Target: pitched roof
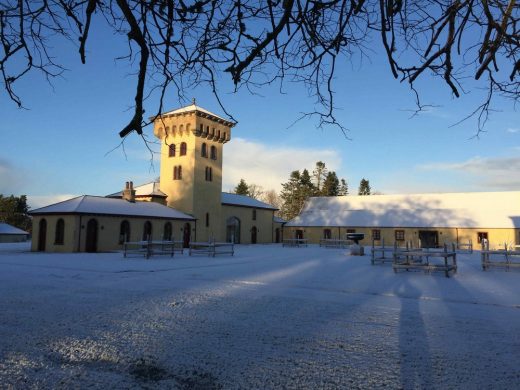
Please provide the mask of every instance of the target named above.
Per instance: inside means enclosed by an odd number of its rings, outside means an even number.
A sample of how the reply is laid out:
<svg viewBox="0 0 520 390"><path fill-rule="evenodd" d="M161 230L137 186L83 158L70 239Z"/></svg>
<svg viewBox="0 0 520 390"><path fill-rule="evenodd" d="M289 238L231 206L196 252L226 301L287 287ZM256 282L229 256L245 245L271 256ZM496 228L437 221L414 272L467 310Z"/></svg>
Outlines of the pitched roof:
<svg viewBox="0 0 520 390"><path fill-rule="evenodd" d="M153 202L131 202L121 199L84 195L78 197L37 209L30 212L31 215L50 214L92 214L117 215L147 217L189 220L194 220L194 217L169 207Z"/></svg>
<svg viewBox="0 0 520 390"><path fill-rule="evenodd" d="M0 234L7 235L28 235L29 233L6 223L0 223Z"/></svg>
<svg viewBox="0 0 520 390"><path fill-rule="evenodd" d="M167 197L165 193L161 191L159 186L159 182L151 182L138 186L134 187L136 197L142 196ZM115 197L119 198L122 197L122 191L117 192L106 196L111 198Z"/></svg>
<svg viewBox="0 0 520 390"><path fill-rule="evenodd" d="M232 205L245 207L260 208L267 209L276 210L278 209L271 205L247 196L230 193L222 192L221 201L223 205Z"/></svg>
<svg viewBox="0 0 520 390"><path fill-rule="evenodd" d="M193 112L202 114L203 116L207 116L211 117L215 120L225 122L228 126L233 127L236 123L224 118L209 111L193 103L193 104L183 107L166 112L165 112L158 116L159 117L164 116L184 114L186 113ZM152 120L158 117L151 117Z"/></svg>
<svg viewBox="0 0 520 390"><path fill-rule="evenodd" d="M520 192L482 192L478 193L411 194L407 195L340 196L336 197L320 197L310 198L299 216L288 222L286 226L328 226L387 227L459 227L476 228L480 227L491 228L520 228Z"/></svg>

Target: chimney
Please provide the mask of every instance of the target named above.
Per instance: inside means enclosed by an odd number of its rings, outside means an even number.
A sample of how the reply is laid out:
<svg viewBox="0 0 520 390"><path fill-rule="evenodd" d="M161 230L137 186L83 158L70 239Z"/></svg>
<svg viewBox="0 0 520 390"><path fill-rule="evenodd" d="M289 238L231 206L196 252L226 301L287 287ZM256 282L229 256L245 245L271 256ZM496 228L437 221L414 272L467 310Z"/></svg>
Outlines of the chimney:
<svg viewBox="0 0 520 390"><path fill-rule="evenodd" d="M131 181L125 183L125 187L123 191L122 192L122 199L126 200L133 203L135 202L135 191L133 187L133 182Z"/></svg>

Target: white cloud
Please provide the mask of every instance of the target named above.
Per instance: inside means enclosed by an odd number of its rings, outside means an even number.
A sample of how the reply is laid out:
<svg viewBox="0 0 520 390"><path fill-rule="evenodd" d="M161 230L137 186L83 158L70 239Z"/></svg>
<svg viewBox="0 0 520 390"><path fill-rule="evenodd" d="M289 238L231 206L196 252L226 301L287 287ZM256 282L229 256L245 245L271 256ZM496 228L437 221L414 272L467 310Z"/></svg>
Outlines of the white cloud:
<svg viewBox="0 0 520 390"><path fill-rule="evenodd" d="M23 172L18 171L10 162L4 159L0 158L0 194L9 195L14 194L15 196L19 192L22 185L21 177L25 177L24 176Z"/></svg>
<svg viewBox="0 0 520 390"><path fill-rule="evenodd" d="M507 128L506 131L510 133L520 133L520 128Z"/></svg>
<svg viewBox="0 0 520 390"><path fill-rule="evenodd" d="M53 195L27 195L28 200L28 204L32 210L60 202L76 197L78 195L70 194L57 194Z"/></svg>
<svg viewBox="0 0 520 390"><path fill-rule="evenodd" d="M520 157L497 157L489 158L475 157L466 161L454 163L440 163L423 165L418 168L426 170L433 170L450 171L460 174L469 175L472 180L484 190L520 190Z"/></svg>
<svg viewBox="0 0 520 390"><path fill-rule="evenodd" d="M324 161L329 170L337 170L341 164L341 157L337 151L329 149L317 149L275 146L246 140L241 138L234 138L232 142L225 146L223 190L226 191L234 188L242 178L248 183L253 183L261 186L265 189L273 189L280 191L282 183L287 181L292 171L307 168L311 174L317 161Z"/></svg>

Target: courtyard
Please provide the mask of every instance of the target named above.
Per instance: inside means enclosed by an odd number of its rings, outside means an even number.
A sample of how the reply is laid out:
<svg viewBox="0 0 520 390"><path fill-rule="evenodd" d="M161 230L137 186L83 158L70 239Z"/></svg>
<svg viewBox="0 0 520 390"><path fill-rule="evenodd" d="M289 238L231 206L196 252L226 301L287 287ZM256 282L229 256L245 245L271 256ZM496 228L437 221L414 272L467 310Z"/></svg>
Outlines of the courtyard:
<svg viewBox="0 0 520 390"><path fill-rule="evenodd" d="M161 388L198 389L291 388L295 389L378 388L469 388L514 388L520 381L520 271L495 269L485 272L481 270L479 252L458 255L458 273L447 279L440 273L406 272L394 273L390 264L371 266L369 256L355 257L346 254L347 249L327 249L312 245L306 248L285 248L277 244L236 246L234 256L208 257L177 254L173 257L132 258L124 259L121 253L81 254L30 253L27 244L1 244L0 249L0 388L68 388Z"/></svg>

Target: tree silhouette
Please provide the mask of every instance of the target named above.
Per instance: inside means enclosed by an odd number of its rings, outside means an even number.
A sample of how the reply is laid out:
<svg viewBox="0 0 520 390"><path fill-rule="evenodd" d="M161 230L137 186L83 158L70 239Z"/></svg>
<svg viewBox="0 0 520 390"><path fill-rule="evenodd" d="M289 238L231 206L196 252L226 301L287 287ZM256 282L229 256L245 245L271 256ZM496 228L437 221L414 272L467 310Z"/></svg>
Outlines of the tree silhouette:
<svg viewBox="0 0 520 390"><path fill-rule="evenodd" d="M54 53L58 40L65 38L76 44L80 61L86 62L91 29L103 22L109 25L115 34L128 42L128 59L136 74L133 115L119 133L122 138L134 131L141 135L150 120L144 117L144 98L156 90L160 97L154 117L162 113L165 93L171 89L184 101L184 93L200 85L209 85L226 114L218 93L220 82L231 81L235 87L248 89L286 80L304 83L316 104L317 110L303 115L318 115L318 125L333 124L340 126L334 115L334 77L336 69L357 55L365 57L378 45L385 51L392 77L409 84L417 98L418 110L422 108L416 84L419 79L429 75L440 78L457 98L465 91L464 79L471 78L478 80L477 86L487 89L487 97L475 111L480 127L487 117L493 96L498 93L518 102L520 85L520 6L516 0L488 1L461 0L413 1L391 0L332 0L328 1L280 0L261 1L191 0L139 0L58 0L5 0L0 3L0 72L6 93L18 106L22 107L22 97L16 93L16 83L30 72L39 71L47 80L62 75L64 68L59 62L64 53Z"/></svg>

